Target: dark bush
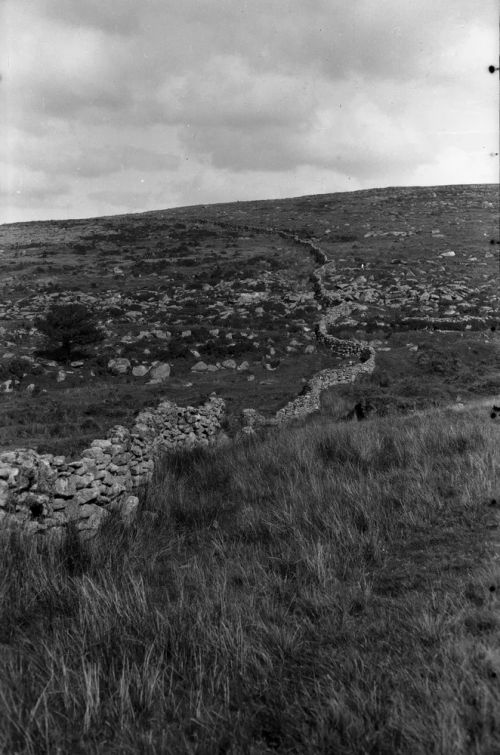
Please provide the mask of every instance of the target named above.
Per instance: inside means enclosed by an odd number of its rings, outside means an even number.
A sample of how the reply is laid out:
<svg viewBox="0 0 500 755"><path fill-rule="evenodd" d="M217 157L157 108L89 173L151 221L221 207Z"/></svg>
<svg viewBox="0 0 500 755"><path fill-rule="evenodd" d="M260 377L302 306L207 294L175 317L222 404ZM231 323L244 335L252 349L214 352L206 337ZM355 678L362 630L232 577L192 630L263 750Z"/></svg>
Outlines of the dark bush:
<svg viewBox="0 0 500 755"><path fill-rule="evenodd" d="M22 378L24 374L28 374L31 372L32 364L29 360L21 358L15 358L11 359L8 363L7 368L10 375L20 379Z"/></svg>
<svg viewBox="0 0 500 755"><path fill-rule="evenodd" d="M34 323L37 328L45 337L51 347L60 347L54 352L68 362L76 346L90 345L104 340L104 334L97 325L95 318L85 305L76 303L68 304L53 304L44 317L37 318Z"/></svg>
<svg viewBox="0 0 500 755"><path fill-rule="evenodd" d="M192 355L187 345L183 341L179 340L172 340L168 346L168 358L174 359L183 358L192 358Z"/></svg>

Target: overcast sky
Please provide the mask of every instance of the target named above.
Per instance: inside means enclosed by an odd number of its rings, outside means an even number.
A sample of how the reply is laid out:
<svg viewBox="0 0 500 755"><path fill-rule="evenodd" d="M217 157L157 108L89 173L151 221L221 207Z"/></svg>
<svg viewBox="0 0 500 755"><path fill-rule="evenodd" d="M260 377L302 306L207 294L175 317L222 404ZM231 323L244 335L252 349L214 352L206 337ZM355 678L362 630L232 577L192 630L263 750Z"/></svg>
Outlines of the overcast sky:
<svg viewBox="0 0 500 755"><path fill-rule="evenodd" d="M113 214L211 202L271 198L385 186L497 182L498 171L498 76L487 73L488 64L498 65L497 0L0 0L1 125L0 130L0 222Z"/></svg>

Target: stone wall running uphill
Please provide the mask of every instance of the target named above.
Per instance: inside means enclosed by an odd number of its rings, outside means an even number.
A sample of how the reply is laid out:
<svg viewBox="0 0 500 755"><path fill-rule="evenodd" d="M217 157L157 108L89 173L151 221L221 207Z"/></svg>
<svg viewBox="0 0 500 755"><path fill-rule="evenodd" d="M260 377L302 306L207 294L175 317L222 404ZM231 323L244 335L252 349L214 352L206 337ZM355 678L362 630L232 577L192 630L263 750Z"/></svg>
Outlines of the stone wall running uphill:
<svg viewBox="0 0 500 755"><path fill-rule="evenodd" d="M138 505L137 489L151 479L156 459L163 452L213 443L220 431L225 405L223 400L213 395L204 405L197 407L180 407L169 401L162 401L157 408L143 411L137 415L134 426L130 429L120 425L111 428L105 439L94 440L77 461L67 461L65 457L38 453L31 449L19 449L0 453L0 530L19 529L28 534L60 536L71 520L82 536L91 535L112 510L118 512L124 520L132 520Z"/></svg>
<svg viewBox="0 0 500 755"><path fill-rule="evenodd" d="M18 449L0 453L0 532L18 529L25 533L61 537L69 522L73 522L82 537L91 536L111 512L118 512L125 521L133 520L139 501L136 495L139 487L151 479L156 460L163 452L213 443L219 434L225 409L224 401L213 394L204 405L197 407L180 407L169 401L162 401L157 408L141 411L131 429L118 425L112 428L105 439L94 440L77 461L67 461L65 457L38 453L31 449ZM340 317L348 317L354 306L350 301L339 299L339 292L332 293L323 282L325 274L334 272L335 265L314 241L300 238L294 231L232 224L223 221L203 220L201 224L206 223L242 232L251 231L276 235L295 243L308 251L318 265L312 276L315 297L322 309L322 315L316 326L316 338L346 362L340 368L324 369L313 376L306 384L301 394L278 411L274 418L267 419L254 409L243 410L244 432L252 432L261 425L278 425L302 418L319 410L322 391L335 385L354 381L360 374L373 372L375 365L375 349L367 342L354 339L343 339L333 336L329 331ZM406 318L410 326L424 327L460 329L485 326L484 322L415 318Z"/></svg>

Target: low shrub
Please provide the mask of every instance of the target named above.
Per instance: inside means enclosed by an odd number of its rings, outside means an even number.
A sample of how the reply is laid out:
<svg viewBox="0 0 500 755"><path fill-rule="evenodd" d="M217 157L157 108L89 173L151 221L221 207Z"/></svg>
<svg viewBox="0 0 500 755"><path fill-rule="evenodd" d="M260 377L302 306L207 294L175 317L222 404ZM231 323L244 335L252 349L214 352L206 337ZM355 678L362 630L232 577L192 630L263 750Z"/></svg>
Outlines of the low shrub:
<svg viewBox="0 0 500 755"><path fill-rule="evenodd" d="M38 374L41 370L39 367L37 371L34 365L30 360L21 357L19 358L12 358L7 364L7 368L9 375L20 379L26 374Z"/></svg>

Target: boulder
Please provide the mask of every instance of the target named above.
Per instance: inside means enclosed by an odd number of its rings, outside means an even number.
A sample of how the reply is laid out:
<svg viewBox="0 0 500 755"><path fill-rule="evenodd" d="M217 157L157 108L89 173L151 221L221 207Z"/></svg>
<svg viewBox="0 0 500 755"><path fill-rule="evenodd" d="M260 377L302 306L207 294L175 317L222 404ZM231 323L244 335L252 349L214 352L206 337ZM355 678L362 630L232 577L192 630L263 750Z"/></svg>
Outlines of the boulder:
<svg viewBox="0 0 500 755"><path fill-rule="evenodd" d="M145 365L137 365L132 368L132 372L133 376L137 377L141 377L145 375L149 370L149 368Z"/></svg>
<svg viewBox="0 0 500 755"><path fill-rule="evenodd" d="M96 531L102 524L105 519L108 518L109 514L104 508L96 504L88 503L79 507L78 514L77 530L79 531L86 530L92 533Z"/></svg>
<svg viewBox="0 0 500 755"><path fill-rule="evenodd" d="M133 522L137 515L139 504L139 498L130 494L120 506L120 515L122 519L125 523L129 524Z"/></svg>
<svg viewBox="0 0 500 755"><path fill-rule="evenodd" d="M7 481L0 480L0 507L6 507L9 500L9 486Z"/></svg>
<svg viewBox="0 0 500 755"><path fill-rule="evenodd" d="M222 362L221 366L226 369L233 369L233 370L237 368L237 363L232 359L227 359Z"/></svg>
<svg viewBox="0 0 500 755"><path fill-rule="evenodd" d="M205 362L201 361L195 364L191 369L191 371L200 372L207 371L208 367L208 366Z"/></svg>
<svg viewBox="0 0 500 755"><path fill-rule="evenodd" d="M130 368L131 364L129 360L125 358L119 357L109 360L107 367L110 372L115 375L126 374Z"/></svg>
<svg viewBox="0 0 500 755"><path fill-rule="evenodd" d="M98 495L98 491L97 488L82 488L75 494L75 498L78 505L82 507L97 499Z"/></svg>
<svg viewBox="0 0 500 755"><path fill-rule="evenodd" d="M169 363L160 363L152 368L150 371L150 377L155 383L162 382L168 378L169 378L171 369Z"/></svg>

